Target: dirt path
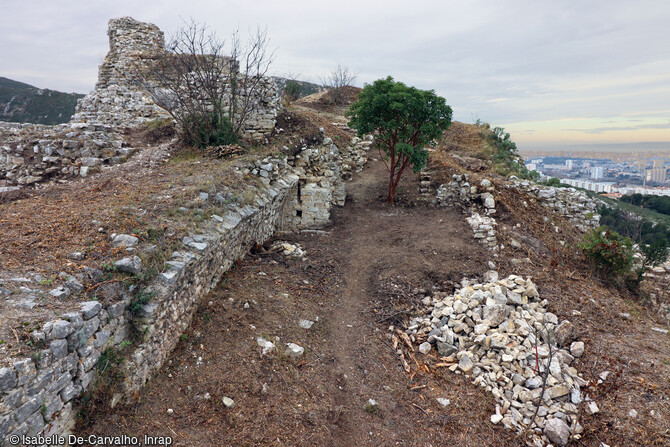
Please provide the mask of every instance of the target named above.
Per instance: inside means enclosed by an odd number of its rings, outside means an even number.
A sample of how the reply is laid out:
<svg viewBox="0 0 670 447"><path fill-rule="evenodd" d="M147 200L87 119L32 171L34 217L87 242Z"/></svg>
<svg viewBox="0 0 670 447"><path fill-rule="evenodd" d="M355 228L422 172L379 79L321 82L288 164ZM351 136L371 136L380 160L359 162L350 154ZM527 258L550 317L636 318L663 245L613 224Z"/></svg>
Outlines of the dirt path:
<svg viewBox="0 0 670 447"><path fill-rule="evenodd" d="M464 378L450 373L407 376L387 337L392 314L410 289L440 287L450 292L452 282L484 273L489 256L474 240L460 212L416 204L416 183L411 177L402 182L404 206L390 207L379 199L384 196L384 165L373 162L348 187L347 205L333 214L333 224L325 234L302 233L288 237L289 241L300 244L309 254L306 260L288 259L281 256L251 255L230 272L222 284L208 297L167 365L145 389L136 405L95 414L80 433L172 436L176 445L193 446L248 445L307 445L350 446L371 445L439 446L515 445L512 434L487 422L494 409L494 400ZM255 340L261 335L278 345L274 353L262 356ZM305 356L295 360L282 353L289 342L305 347ZM297 326L300 318L316 321L309 331ZM235 400L235 407L226 409L220 401L225 396ZM379 402L379 409L365 408L369 398ZM450 399L451 404L443 407L436 398Z"/></svg>

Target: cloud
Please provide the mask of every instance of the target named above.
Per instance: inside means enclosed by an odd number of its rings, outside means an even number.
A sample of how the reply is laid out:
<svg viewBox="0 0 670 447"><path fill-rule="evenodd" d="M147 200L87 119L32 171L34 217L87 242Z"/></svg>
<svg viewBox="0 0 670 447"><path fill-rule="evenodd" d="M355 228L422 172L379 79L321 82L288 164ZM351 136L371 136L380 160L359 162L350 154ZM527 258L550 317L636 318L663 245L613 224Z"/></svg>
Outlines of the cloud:
<svg viewBox="0 0 670 447"><path fill-rule="evenodd" d="M0 75L42 87L86 93L94 87L98 67L108 49L106 30L109 18L129 15L158 25L168 35L179 28L184 18L204 22L224 36L237 27L242 31L266 25L273 46L277 48L274 70L276 74L299 73L308 80L316 81L340 63L357 72L359 85L388 75L419 88L434 89L451 104L456 119L469 122L472 116L506 127L525 122L545 122L544 126L533 126L537 139L554 123L577 115L595 121L591 134L605 135L627 125L602 126L608 120L623 124L628 118L648 121L654 117L667 117L670 100L670 51L667 42L667 25L670 21L670 3L659 1L614 2L601 0L587 2L512 0L502 2L491 0L460 1L342 0L336 4L303 0L272 1L268 0L164 0L160 1L100 0L91 3L72 0L46 1L4 0L0 26ZM517 132L529 132L523 126ZM559 132L563 125L551 129Z"/></svg>
<svg viewBox="0 0 670 447"><path fill-rule="evenodd" d="M670 129L670 121L664 123L652 123L629 126L612 126L606 127L586 128L572 128L562 129L563 131L570 132L581 132L589 134L602 134L606 132L621 131L641 130L646 129Z"/></svg>

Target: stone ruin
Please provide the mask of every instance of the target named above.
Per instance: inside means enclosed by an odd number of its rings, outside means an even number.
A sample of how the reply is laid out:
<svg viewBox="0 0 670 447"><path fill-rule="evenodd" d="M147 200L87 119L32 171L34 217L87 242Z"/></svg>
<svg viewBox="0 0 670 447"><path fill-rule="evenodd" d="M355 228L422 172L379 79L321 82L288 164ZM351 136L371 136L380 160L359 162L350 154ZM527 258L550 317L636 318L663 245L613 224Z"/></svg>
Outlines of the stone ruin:
<svg viewBox="0 0 670 447"><path fill-rule="evenodd" d="M475 184L468 174L453 174L451 183L439 185L434 202L439 206L457 206L466 214L470 216L466 218L473 231L475 238L494 252L501 248L498 243L497 232L495 187L489 179L482 179L479 185ZM549 211L559 215L573 223L578 230L586 232L599 226L600 216L597 212L600 204L597 200L589 198L586 194L573 188L559 188L540 185L529 181L521 181L513 179L504 186L517 189L525 192Z"/></svg>
<svg viewBox="0 0 670 447"><path fill-rule="evenodd" d="M110 49L103 63L99 68L98 80L94 91L79 101L72 122L77 123L94 122L112 126L137 126L150 119L169 118L167 113L155 105L149 94L141 89L141 73L149 68L152 61L165 50L164 34L158 27L152 24L139 22L129 17L110 20L108 32Z"/></svg>
<svg viewBox="0 0 670 447"><path fill-rule="evenodd" d="M85 177L96 170L125 161L135 149L124 140L122 132L127 128L137 127L148 121L169 117L166 111L156 105L148 92L142 89L141 74L155 57L165 51L163 32L153 24L143 23L127 17L110 20L108 30L110 49L99 70L98 81L94 91L79 101L74 115L68 124L49 126L32 124L0 123L0 192L57 178ZM274 129L279 99L276 86L272 78L263 78L252 101L254 108L246 123L242 136L251 141L263 141ZM221 87L224 97L228 90L225 85Z"/></svg>

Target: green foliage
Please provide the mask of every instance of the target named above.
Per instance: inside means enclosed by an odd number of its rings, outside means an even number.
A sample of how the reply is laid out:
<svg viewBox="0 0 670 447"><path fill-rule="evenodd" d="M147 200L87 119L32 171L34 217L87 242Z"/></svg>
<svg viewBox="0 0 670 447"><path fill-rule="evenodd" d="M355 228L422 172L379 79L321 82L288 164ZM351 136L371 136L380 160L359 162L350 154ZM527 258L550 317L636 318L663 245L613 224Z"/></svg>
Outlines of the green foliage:
<svg viewBox="0 0 670 447"><path fill-rule="evenodd" d="M199 148L205 148L209 146L215 146L233 144L239 141L238 135L234 132L232 124L230 120L226 115L214 113L210 113L206 115L193 114L186 117L184 124L188 129L184 133L184 143Z"/></svg>
<svg viewBox="0 0 670 447"><path fill-rule="evenodd" d="M475 124L479 126L481 130L481 134L492 150L491 159L497 172L504 176L514 175L519 178L536 181L540 179L540 174L536 171L531 171L527 169L523 160L518 153L516 145L511 139L510 134L506 132L503 127L496 127L491 129L490 124L478 120Z"/></svg>
<svg viewBox="0 0 670 447"><path fill-rule="evenodd" d="M598 210L601 216L600 223L621 234L629 237L639 244L649 245L665 243L666 245L670 245L670 230L666 224L662 223L656 223L644 217L635 214L631 211L603 206Z"/></svg>
<svg viewBox="0 0 670 447"><path fill-rule="evenodd" d="M540 183L540 184L551 187L564 187L569 186L562 183L561 183L560 179L556 177L552 177L545 181L541 182ZM531 171L534 172L536 171Z"/></svg>
<svg viewBox="0 0 670 447"><path fill-rule="evenodd" d="M433 90L420 90L395 81L390 76L385 79L380 79L365 87L360 94L358 101L351 105L346 115L350 118L348 125L357 130L359 136L374 133L377 147L384 151L389 173L389 202L393 203L395 193L400 177L407 166L411 164L415 173L419 171L427 164L428 152L424 146L434 143L451 124L452 110L446 103L445 99L436 95Z"/></svg>
<svg viewBox="0 0 670 447"><path fill-rule="evenodd" d="M54 280L54 278L48 278L44 277L40 280L39 284L48 286L52 284Z"/></svg>
<svg viewBox="0 0 670 447"><path fill-rule="evenodd" d="M152 228L148 228L147 231L147 240L152 242L157 240L163 237L164 235L164 230L159 228L160 229Z"/></svg>
<svg viewBox="0 0 670 447"><path fill-rule="evenodd" d="M104 262L106 263L102 263L100 267L102 271L109 273L116 272L117 270L116 266L111 262Z"/></svg>
<svg viewBox="0 0 670 447"><path fill-rule="evenodd" d="M635 194L622 196L619 200L628 203L645 208L650 209L662 214L670 215L670 197L664 196L643 195L635 193Z"/></svg>
<svg viewBox="0 0 670 447"><path fill-rule="evenodd" d="M295 80L287 80L284 89L284 97L290 102L297 100L301 95L302 88L300 84Z"/></svg>
<svg viewBox="0 0 670 447"><path fill-rule="evenodd" d="M0 120L13 122L45 124L58 124L68 122L74 113L78 98L84 98L83 94L65 93L47 89L39 89L27 84L0 77Z"/></svg>
<svg viewBox="0 0 670 447"><path fill-rule="evenodd" d="M629 273L633 265L634 255L632 240L628 237L622 236L616 232L604 227L599 227L586 234L579 246L583 251L587 258L593 261L595 267L598 272L607 275L623 276Z"/></svg>
<svg viewBox="0 0 670 447"><path fill-rule="evenodd" d="M127 307L128 311L134 316L137 316L144 305L148 303L156 294L156 292L147 292L146 289L140 289L134 298L130 302Z"/></svg>
<svg viewBox="0 0 670 447"><path fill-rule="evenodd" d="M655 267L665 262L668 258L668 240L661 240L648 245L644 244L640 244L640 250L643 257L643 267Z"/></svg>

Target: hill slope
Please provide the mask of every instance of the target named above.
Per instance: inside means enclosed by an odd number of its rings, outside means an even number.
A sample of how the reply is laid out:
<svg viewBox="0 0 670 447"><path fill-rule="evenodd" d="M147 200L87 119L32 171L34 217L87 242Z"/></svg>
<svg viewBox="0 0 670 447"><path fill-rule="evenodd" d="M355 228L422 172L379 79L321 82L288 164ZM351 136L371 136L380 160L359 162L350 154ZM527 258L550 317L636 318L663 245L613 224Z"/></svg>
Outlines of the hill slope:
<svg viewBox="0 0 670 447"><path fill-rule="evenodd" d="M0 76L0 121L46 124L57 124L69 121L74 112L78 100L85 95L73 93L67 93L46 89L40 89L33 86L6 78Z"/></svg>

